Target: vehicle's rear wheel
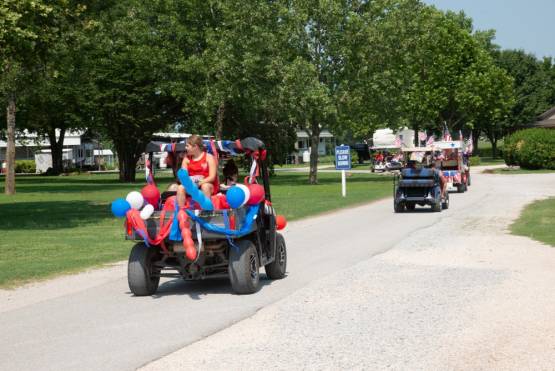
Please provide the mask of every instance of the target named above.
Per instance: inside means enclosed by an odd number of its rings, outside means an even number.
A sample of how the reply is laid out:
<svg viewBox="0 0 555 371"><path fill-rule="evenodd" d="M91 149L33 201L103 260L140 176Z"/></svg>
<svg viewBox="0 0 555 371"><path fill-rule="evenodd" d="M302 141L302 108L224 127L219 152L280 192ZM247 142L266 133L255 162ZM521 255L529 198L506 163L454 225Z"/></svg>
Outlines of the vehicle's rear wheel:
<svg viewBox="0 0 555 371"><path fill-rule="evenodd" d="M276 236L276 247L275 260L265 266L266 275L273 280L285 278L287 259L287 254L285 241L282 235L278 233Z"/></svg>
<svg viewBox="0 0 555 371"><path fill-rule="evenodd" d="M399 213L404 211L405 209L405 205L401 203L394 203L394 209L395 213Z"/></svg>
<svg viewBox="0 0 555 371"><path fill-rule="evenodd" d="M464 184L458 184L457 187L457 193L463 193L465 191L464 186Z"/></svg>
<svg viewBox="0 0 555 371"><path fill-rule="evenodd" d="M255 246L250 240L244 239L236 242L235 245L230 247L229 270L229 276L233 290L238 294L250 294L256 292L259 288L259 265L258 254Z"/></svg>
<svg viewBox="0 0 555 371"><path fill-rule="evenodd" d="M138 243L132 247L128 263L128 284L132 293L137 296L142 296L153 295L157 290L160 281L159 272L152 263L157 259L158 253L154 247L149 247L142 243Z"/></svg>
<svg viewBox="0 0 555 371"><path fill-rule="evenodd" d="M449 208L449 195L450 194L446 193L446 196L442 203L442 209L444 209L444 210Z"/></svg>
<svg viewBox="0 0 555 371"><path fill-rule="evenodd" d="M435 212L441 212L442 208L442 204L440 199L439 199L433 204L432 205L432 211Z"/></svg>

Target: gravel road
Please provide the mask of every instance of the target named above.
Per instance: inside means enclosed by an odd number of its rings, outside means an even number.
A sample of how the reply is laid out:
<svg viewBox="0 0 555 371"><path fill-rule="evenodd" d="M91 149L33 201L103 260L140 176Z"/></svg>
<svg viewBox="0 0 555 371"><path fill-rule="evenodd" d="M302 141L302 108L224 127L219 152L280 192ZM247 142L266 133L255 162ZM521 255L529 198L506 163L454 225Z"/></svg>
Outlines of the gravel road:
<svg viewBox="0 0 555 371"><path fill-rule="evenodd" d="M473 369L555 369L555 249L527 239L509 235L506 228L526 203L555 194L555 174L527 175L490 175L474 174L471 190L465 194L452 194L450 210L440 213L421 212L393 214L391 199L339 212L291 223L285 233L289 253L288 276L282 281L263 281L261 292L248 296L233 296L226 280L188 283L177 280L166 280L155 297L134 298L127 289L124 262L108 268L60 278L10 291L0 290L0 370L38 369L43 370L132 370L143 365L145 370L219 369Z"/></svg>
<svg viewBox="0 0 555 371"><path fill-rule="evenodd" d="M402 230L406 221L415 218L427 218L429 224L415 231L384 253L311 283L280 301L261 310L254 316L146 366L142 370L231 369L332 369L467 370L555 370L555 249L522 237L508 235L507 227L526 203L555 194L555 174L531 176L476 175L469 194L452 195L452 208L438 219L420 213L396 215L392 227ZM370 224L367 230L371 242L373 229Z"/></svg>

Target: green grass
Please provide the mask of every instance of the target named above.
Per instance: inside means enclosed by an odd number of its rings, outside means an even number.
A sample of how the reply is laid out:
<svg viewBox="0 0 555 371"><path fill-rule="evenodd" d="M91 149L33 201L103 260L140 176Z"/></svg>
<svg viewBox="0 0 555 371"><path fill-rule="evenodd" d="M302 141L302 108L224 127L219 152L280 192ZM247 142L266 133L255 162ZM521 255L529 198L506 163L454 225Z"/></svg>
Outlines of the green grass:
<svg viewBox="0 0 555 371"><path fill-rule="evenodd" d="M518 167L507 167L505 168L491 169L487 169L483 171L484 173L491 174L517 175L518 174L538 174L551 173L555 172L555 170L542 169L538 170L534 170L522 169Z"/></svg>
<svg viewBox="0 0 555 371"><path fill-rule="evenodd" d="M130 190L139 190L145 183L125 184L119 183L115 174L58 177L16 176L16 195L9 197L3 194L3 187L0 187L0 228L2 235L0 242L0 287L11 287L35 280L47 278L64 273L80 271L87 268L101 266L108 263L127 259L132 244L124 239L123 219L112 217L109 205L116 197L124 197ZM271 180L272 200L278 213L286 216L289 221L340 208L371 201L391 194L391 178L367 174L355 174L347 179L347 198L341 198L341 176L336 173L318 173L320 185L311 186L307 184L308 174L302 173L280 172ZM156 179L162 191L173 179L166 173Z"/></svg>
<svg viewBox="0 0 555 371"><path fill-rule="evenodd" d="M555 247L555 198L550 198L548 199L534 202L526 207L523 211L518 220L513 223L510 228L511 232L514 234L528 237Z"/></svg>

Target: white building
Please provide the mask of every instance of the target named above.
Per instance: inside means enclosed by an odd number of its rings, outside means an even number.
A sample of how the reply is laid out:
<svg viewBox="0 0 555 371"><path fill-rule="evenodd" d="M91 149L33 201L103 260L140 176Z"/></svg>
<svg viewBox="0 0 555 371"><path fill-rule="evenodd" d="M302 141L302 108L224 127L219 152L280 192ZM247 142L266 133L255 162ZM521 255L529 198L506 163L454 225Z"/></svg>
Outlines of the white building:
<svg viewBox="0 0 555 371"><path fill-rule="evenodd" d="M100 150L98 144L93 140L87 138L84 131L67 131L64 137L62 155L64 166L71 167L95 166L97 164L94 150ZM16 153L15 160L34 160L36 163L37 172L45 172L52 164L52 160L50 152L50 144L48 138L39 137L36 133L25 131L16 133ZM7 145L6 141L0 140L0 157L1 169L5 169L6 153L6 149ZM114 159L113 153L107 153L103 156L113 163ZM56 129L56 137L59 138L60 131Z"/></svg>

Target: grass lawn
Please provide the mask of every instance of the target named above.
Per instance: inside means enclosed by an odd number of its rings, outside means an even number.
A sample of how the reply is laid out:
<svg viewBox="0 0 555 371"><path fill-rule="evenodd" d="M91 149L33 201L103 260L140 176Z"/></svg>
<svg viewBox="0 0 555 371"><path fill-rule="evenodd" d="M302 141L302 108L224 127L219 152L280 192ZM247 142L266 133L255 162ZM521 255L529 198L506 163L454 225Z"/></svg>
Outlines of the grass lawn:
<svg viewBox="0 0 555 371"><path fill-rule="evenodd" d="M505 167L507 168L491 169L487 169L483 171L484 173L491 174L503 174L507 175L524 174L534 174L551 173L555 172L555 170L542 169L538 170L534 170L522 169L518 167Z"/></svg>
<svg viewBox="0 0 555 371"><path fill-rule="evenodd" d="M520 216L518 220L511 225L510 229L513 234L529 237L536 240L550 245L555 247L555 198L550 198L548 199L534 202L526 207Z"/></svg>
<svg viewBox="0 0 555 371"><path fill-rule="evenodd" d="M54 276L61 273L74 272L108 263L127 259L132 244L124 239L123 219L112 217L109 205L116 197L124 197L130 190L139 190L145 183L125 184L119 183L115 174L83 175L62 177L16 176L16 196L9 197L3 194L3 187L0 187L0 228L3 232L0 241L0 287L11 287L30 281ZM308 173L279 172L271 181L272 201L278 213L286 216L289 221L331 210L367 202L390 195L392 191L391 177L368 174L354 174L347 179L347 198L341 198L341 176L337 173L318 173L320 185L312 186L307 185ZM157 180L162 191L172 179L166 174L161 174Z"/></svg>

